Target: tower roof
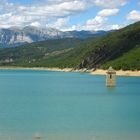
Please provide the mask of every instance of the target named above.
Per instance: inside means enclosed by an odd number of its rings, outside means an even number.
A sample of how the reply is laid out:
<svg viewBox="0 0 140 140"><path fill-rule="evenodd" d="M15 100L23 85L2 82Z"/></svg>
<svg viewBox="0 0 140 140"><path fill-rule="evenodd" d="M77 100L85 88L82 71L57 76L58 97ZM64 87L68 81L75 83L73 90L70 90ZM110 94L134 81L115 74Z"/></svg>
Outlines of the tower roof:
<svg viewBox="0 0 140 140"><path fill-rule="evenodd" d="M109 71L114 71L114 70L111 65L108 70Z"/></svg>
<svg viewBox="0 0 140 140"><path fill-rule="evenodd" d="M113 70L112 66L110 66L107 72L111 73L109 72L113 73L116 73L114 69Z"/></svg>

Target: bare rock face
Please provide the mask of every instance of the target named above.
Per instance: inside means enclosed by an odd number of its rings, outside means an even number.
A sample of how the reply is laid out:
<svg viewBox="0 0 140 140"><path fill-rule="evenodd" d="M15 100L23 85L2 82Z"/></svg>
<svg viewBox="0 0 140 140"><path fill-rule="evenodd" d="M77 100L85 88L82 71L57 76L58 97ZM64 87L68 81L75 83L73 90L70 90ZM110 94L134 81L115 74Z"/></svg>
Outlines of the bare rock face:
<svg viewBox="0 0 140 140"><path fill-rule="evenodd" d="M29 43L40 41L46 40L49 39L55 38L55 39L60 37L61 36L61 31L60 31L53 29L40 29L35 27L30 26L23 28L24 29L16 28L0 29L0 47L13 47L24 44ZM58 36L59 34L60 36Z"/></svg>
<svg viewBox="0 0 140 140"><path fill-rule="evenodd" d="M32 26L27 26L23 28L15 27L4 29L0 29L0 47L13 47L18 46L29 43L41 41L53 39L70 38L86 38L94 36L101 36L106 34L108 32L102 31L95 32L91 31L68 31L64 32L53 28L40 28Z"/></svg>
<svg viewBox="0 0 140 140"><path fill-rule="evenodd" d="M99 64L103 63L106 59L109 54L110 56L110 53L107 49L106 45L102 45L104 46L101 46L97 48L92 52L91 53L88 57L84 59L78 67L79 69L86 68L91 69L95 68L96 69L97 68Z"/></svg>

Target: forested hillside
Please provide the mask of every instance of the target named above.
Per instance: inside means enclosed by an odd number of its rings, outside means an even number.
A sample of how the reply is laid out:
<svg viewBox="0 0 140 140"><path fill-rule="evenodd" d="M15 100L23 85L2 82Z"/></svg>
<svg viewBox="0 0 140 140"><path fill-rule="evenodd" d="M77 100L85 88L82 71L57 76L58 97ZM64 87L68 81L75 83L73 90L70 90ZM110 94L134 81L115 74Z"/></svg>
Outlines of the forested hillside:
<svg viewBox="0 0 140 140"><path fill-rule="evenodd" d="M129 70L127 69L135 70L139 70L140 68L140 22L135 23L119 30L112 32L107 35L103 37L95 38L91 38L86 40L72 39L59 40L55 40L51 42L43 42L35 43L18 48L6 49L1 49L0 52L0 65L12 66L41 67L58 67L65 68L63 67L84 68L90 69L93 68L107 68L111 65L116 69L120 69Z"/></svg>

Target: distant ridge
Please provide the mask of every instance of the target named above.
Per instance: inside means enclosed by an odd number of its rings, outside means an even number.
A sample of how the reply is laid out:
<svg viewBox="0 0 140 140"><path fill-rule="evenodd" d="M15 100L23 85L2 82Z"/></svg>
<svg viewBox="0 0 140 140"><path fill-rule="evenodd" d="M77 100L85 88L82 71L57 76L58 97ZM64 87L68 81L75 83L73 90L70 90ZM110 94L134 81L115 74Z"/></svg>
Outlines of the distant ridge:
<svg viewBox="0 0 140 140"><path fill-rule="evenodd" d="M102 36L108 33L109 32L103 31L94 32L92 31L69 31L63 32L59 30L52 28L42 28L31 26L25 26L24 28L16 27L17 26L5 29L0 29L0 46L1 48L12 47L19 46L24 44L36 42L41 41L56 39L67 38L82 38L80 39L92 37Z"/></svg>

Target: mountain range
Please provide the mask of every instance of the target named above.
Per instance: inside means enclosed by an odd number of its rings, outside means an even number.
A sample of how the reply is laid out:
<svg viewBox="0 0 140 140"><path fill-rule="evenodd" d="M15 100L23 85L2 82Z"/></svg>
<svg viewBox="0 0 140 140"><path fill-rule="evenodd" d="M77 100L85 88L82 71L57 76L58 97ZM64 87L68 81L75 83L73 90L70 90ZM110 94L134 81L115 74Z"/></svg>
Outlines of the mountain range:
<svg viewBox="0 0 140 140"><path fill-rule="evenodd" d="M19 46L24 44L41 41L56 39L69 38L76 38L85 39L91 37L96 37L105 35L109 32L103 31L66 31L62 31L52 28L42 28L31 26L27 26L23 28L15 27L13 27L5 29L0 29L0 47L3 48Z"/></svg>
<svg viewBox="0 0 140 140"><path fill-rule="evenodd" d="M92 37L84 39L74 38L66 38L56 39L44 41L22 45L22 47L6 48L0 48L0 66L9 66L32 67L47 67L72 68L79 69L84 68L88 69L99 68L106 69L111 66L116 69L131 70L140 70L140 22L135 23L128 26L113 32L110 32L106 35L98 37Z"/></svg>

